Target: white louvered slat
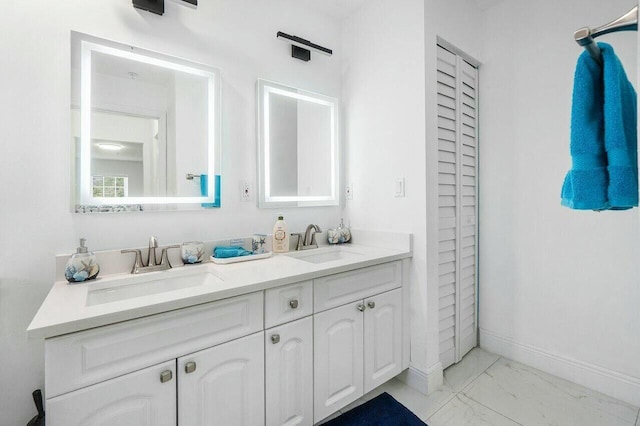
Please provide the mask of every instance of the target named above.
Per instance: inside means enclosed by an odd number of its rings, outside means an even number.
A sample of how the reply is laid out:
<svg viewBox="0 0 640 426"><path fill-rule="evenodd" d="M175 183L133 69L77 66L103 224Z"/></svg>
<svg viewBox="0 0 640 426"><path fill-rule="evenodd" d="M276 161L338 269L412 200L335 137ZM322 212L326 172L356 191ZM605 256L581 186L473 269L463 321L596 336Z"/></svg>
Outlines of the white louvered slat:
<svg viewBox="0 0 640 426"><path fill-rule="evenodd" d="M438 105L452 109L455 109L456 104L455 99L449 97L443 94L438 93Z"/></svg>
<svg viewBox="0 0 640 426"><path fill-rule="evenodd" d="M441 309L439 312L439 318L441 321L445 321L449 318L453 318L455 314L455 313L452 307L448 307Z"/></svg>
<svg viewBox="0 0 640 426"><path fill-rule="evenodd" d="M445 274L440 276L440 287L443 288L452 285L454 290L451 294L455 293L455 284L456 286L455 274L451 273L449 274ZM445 292L440 296L443 297L449 295L448 291L447 291L442 290Z"/></svg>
<svg viewBox="0 0 640 426"><path fill-rule="evenodd" d="M440 241L439 244L439 251L448 250L455 250L455 241Z"/></svg>
<svg viewBox="0 0 640 426"><path fill-rule="evenodd" d="M450 262L454 262L455 260L455 253L454 251L451 251L447 252L441 252L439 255L439 264L441 265Z"/></svg>
<svg viewBox="0 0 640 426"><path fill-rule="evenodd" d="M441 229L449 229L455 227L455 217L441 217L439 223L440 230Z"/></svg>
<svg viewBox="0 0 640 426"><path fill-rule="evenodd" d="M446 218L455 217L455 208L453 207L443 207L439 208L439 218L441 219Z"/></svg>
<svg viewBox="0 0 640 426"><path fill-rule="evenodd" d="M438 274L439 278L440 360L445 368L461 359L476 343L476 252L477 224L476 215L477 207L477 69L457 55L439 45L437 51L438 177L438 215L439 243Z"/></svg>

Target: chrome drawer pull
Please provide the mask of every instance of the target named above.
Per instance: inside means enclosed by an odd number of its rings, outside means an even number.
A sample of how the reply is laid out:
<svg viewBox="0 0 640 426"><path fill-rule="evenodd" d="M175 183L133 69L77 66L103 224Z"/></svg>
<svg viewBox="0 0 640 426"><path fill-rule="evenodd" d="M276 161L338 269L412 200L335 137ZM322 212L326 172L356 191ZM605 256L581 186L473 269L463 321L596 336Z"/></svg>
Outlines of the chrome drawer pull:
<svg viewBox="0 0 640 426"><path fill-rule="evenodd" d="M292 299L294 300L290 300L289 304L292 309L296 309L298 307L299 303L297 299Z"/></svg>
<svg viewBox="0 0 640 426"><path fill-rule="evenodd" d="M166 370L162 372L161 371L160 379L161 383L165 383L171 380L172 378L172 371L170 370Z"/></svg>
<svg viewBox="0 0 640 426"><path fill-rule="evenodd" d="M194 362L187 362L185 365L185 371L187 374L192 373L196 370L196 363Z"/></svg>

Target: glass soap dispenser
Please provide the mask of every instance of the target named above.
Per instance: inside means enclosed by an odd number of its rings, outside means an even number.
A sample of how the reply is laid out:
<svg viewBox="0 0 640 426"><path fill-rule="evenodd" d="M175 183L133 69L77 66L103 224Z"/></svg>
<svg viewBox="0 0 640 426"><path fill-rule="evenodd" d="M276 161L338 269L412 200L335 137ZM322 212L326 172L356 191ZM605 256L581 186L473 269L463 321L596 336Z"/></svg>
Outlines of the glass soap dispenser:
<svg viewBox="0 0 640 426"><path fill-rule="evenodd" d="M77 283L97 278L100 268L95 255L93 252L88 251L85 238L80 238L80 245L77 249L77 251L67 262L65 268L65 277L69 283Z"/></svg>

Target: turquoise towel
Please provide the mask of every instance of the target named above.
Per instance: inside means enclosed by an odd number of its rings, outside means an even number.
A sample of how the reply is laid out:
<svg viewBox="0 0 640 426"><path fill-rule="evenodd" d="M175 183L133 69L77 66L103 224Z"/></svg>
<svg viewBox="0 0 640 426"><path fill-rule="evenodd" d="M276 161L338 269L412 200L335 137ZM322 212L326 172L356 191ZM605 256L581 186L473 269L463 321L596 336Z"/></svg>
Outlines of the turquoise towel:
<svg viewBox="0 0 640 426"><path fill-rule="evenodd" d="M588 210L627 209L638 205L637 163L636 94L611 46L604 43L598 43L602 53L603 67L596 63L585 50L579 58L575 73L572 111L570 152L572 157L572 169L567 173L562 189L562 205L573 209Z"/></svg>
<svg viewBox="0 0 640 426"><path fill-rule="evenodd" d="M605 149L607 153L609 181L608 190L609 205L611 209L627 209L638 205L638 176L637 153L637 100L636 93L612 47L604 43L599 43L603 55L604 73L604 133Z"/></svg>
<svg viewBox="0 0 640 426"><path fill-rule="evenodd" d="M220 201L220 175L214 175L215 192L214 203L202 203L201 206L205 208L212 208L221 206ZM201 174L200 176L201 196L208 196L209 193L208 188L208 174Z"/></svg>
<svg viewBox="0 0 640 426"><path fill-rule="evenodd" d="M242 256L252 255L254 253L246 250L240 246L219 246L214 248L214 258L228 258Z"/></svg>

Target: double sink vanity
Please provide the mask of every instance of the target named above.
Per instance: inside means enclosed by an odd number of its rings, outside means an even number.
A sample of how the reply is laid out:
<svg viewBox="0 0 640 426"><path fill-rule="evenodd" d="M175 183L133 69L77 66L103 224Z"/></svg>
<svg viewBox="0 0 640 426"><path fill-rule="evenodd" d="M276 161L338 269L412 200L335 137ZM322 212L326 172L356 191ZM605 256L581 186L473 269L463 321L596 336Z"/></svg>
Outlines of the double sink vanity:
<svg viewBox="0 0 640 426"><path fill-rule="evenodd" d="M45 339L45 391L48 426L101 425L135 426L264 425L310 425L319 422L406 369L409 364L409 263L412 252L411 235L359 231L352 234L352 243L275 255L267 259L227 264L206 263L165 269L170 261L143 265L141 252L136 249L136 264L131 268L132 255L115 250L96 253L102 269L97 280L70 286L62 275L67 256L58 256L56 282L27 330L31 338ZM129 45L71 32L71 205L75 213L94 214L144 210L209 210L212 218L221 207L221 158L224 73L221 69ZM340 210L340 115L338 98L258 78L255 82L258 151L257 208L333 207Z"/></svg>
<svg viewBox="0 0 640 426"><path fill-rule="evenodd" d="M209 263L176 267L169 270L135 275L122 271L106 274L87 284L68 285L65 281L57 281L28 328L30 338L45 338L45 366L47 425L66 426L90 424L145 425L310 425L326 418L407 368L409 361L409 259L412 252L410 235L354 232L354 243L275 255L267 259L224 265ZM97 253L99 259L117 256L114 252Z"/></svg>

